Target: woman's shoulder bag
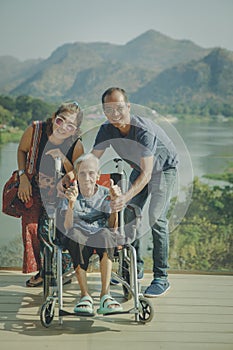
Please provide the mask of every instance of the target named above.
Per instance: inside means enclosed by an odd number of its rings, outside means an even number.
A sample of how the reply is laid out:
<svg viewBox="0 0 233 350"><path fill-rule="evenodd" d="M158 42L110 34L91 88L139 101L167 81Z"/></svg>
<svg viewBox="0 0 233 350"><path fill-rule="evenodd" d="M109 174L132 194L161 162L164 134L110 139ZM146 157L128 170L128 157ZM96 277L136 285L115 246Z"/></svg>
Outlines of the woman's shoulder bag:
<svg viewBox="0 0 233 350"><path fill-rule="evenodd" d="M19 178L18 170L14 170L9 180L5 184L3 188L2 199L2 211L4 214L19 218L28 210L23 202L19 199L17 194L20 181ZM42 121L34 121L32 125L33 125L33 131L31 144L29 153L27 161L26 172L30 180L31 180L36 171L36 164L39 146L42 130Z"/></svg>

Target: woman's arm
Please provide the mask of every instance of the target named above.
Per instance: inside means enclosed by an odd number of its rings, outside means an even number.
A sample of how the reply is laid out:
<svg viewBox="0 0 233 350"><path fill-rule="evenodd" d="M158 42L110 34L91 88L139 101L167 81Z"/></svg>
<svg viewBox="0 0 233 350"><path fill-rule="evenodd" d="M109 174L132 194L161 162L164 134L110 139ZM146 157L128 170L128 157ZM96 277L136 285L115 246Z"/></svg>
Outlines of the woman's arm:
<svg viewBox="0 0 233 350"><path fill-rule="evenodd" d="M32 140L33 128L32 126L29 126L25 131L22 136L18 146L17 157L18 165L18 169L21 170L25 170L26 166L27 156L30 150L31 140Z"/></svg>
<svg viewBox="0 0 233 350"><path fill-rule="evenodd" d="M78 140L74 148L74 150L72 156L72 164L62 153L60 156L64 166L66 173L59 182L57 186L58 196L60 197L64 197L64 190L63 185L65 185L67 189L69 187L70 183L75 177L73 170L73 165L74 161L84 153L84 148L82 142L79 140Z"/></svg>
<svg viewBox="0 0 233 350"><path fill-rule="evenodd" d="M118 213L116 212L112 213L111 213L108 220L108 224L109 228L115 229L114 230L114 231L118 229Z"/></svg>
<svg viewBox="0 0 233 350"><path fill-rule="evenodd" d="M67 231L68 230L73 227L73 213L74 205L73 203L69 201L69 204L67 210L65 214L64 227Z"/></svg>
<svg viewBox="0 0 233 350"><path fill-rule="evenodd" d="M75 180L73 184L73 186L71 186L66 190L65 195L65 196L68 200L69 201L67 210L65 214L64 226L66 230L68 230L73 227L73 211L75 202L79 192L77 185L77 181Z"/></svg>
<svg viewBox="0 0 233 350"><path fill-rule="evenodd" d="M74 148L73 154L72 157L72 163L84 153L84 148L82 142L79 140L78 140ZM71 171L73 169L72 167Z"/></svg>
<svg viewBox="0 0 233 350"><path fill-rule="evenodd" d="M17 153L17 157L18 169L21 170L26 170L26 166L28 154L30 150L30 148L33 132L33 127L29 126L25 131L22 136L18 147ZM18 192L18 196L23 202L27 202L30 200L30 196L32 196L32 187L26 173L24 173L24 174L20 176L20 182Z"/></svg>

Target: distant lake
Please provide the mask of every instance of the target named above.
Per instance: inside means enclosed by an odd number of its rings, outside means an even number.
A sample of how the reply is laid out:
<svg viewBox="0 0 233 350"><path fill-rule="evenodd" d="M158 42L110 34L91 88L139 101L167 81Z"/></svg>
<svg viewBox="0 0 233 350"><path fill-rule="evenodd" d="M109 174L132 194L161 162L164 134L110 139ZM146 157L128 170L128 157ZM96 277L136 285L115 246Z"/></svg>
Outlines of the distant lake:
<svg viewBox="0 0 233 350"><path fill-rule="evenodd" d="M205 174L210 173L219 173L223 172L230 162L233 162L233 123L227 122L212 122L198 123L178 122L172 125L168 125L165 128L167 132L172 134L176 133L184 143L190 155L193 171L193 175L201 177ZM1 189L2 192L2 186L9 177L12 171L17 168L16 156L17 144L13 143L9 143L0 146L0 167ZM12 218L0 213L0 246L1 252L5 245L9 246L12 240L17 237L21 237L21 219ZM86 151L89 151L92 145L97 129L93 129L93 131L85 135L83 139ZM203 179L203 181L211 183L213 182ZM190 172L188 168L186 172Z"/></svg>

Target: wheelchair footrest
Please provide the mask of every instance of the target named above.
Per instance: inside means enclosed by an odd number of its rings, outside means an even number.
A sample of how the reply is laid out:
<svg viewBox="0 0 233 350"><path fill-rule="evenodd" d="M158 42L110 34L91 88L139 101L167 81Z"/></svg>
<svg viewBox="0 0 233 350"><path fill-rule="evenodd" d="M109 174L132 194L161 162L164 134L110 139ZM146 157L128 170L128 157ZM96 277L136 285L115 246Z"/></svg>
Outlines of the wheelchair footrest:
<svg viewBox="0 0 233 350"><path fill-rule="evenodd" d="M101 314L98 316L109 316L114 315L127 314L130 312L128 311L115 311L117 312L112 312L105 314Z"/></svg>
<svg viewBox="0 0 233 350"><path fill-rule="evenodd" d="M60 309L59 312L59 316L71 316L86 317L92 317L96 315L93 313L77 312L78 313L71 312L65 311L67 310Z"/></svg>

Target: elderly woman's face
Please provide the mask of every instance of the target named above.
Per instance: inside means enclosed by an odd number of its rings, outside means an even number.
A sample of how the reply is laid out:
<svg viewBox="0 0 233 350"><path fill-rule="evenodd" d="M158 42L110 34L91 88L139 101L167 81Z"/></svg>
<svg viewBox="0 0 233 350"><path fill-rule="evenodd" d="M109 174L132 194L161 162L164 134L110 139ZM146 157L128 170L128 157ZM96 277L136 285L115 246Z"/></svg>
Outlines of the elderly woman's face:
<svg viewBox="0 0 233 350"><path fill-rule="evenodd" d="M97 181L99 177L99 173L97 164L95 160L91 159L84 161L79 164L76 170L77 171L77 175L76 177L82 194L87 195L93 195L95 187L96 181Z"/></svg>

